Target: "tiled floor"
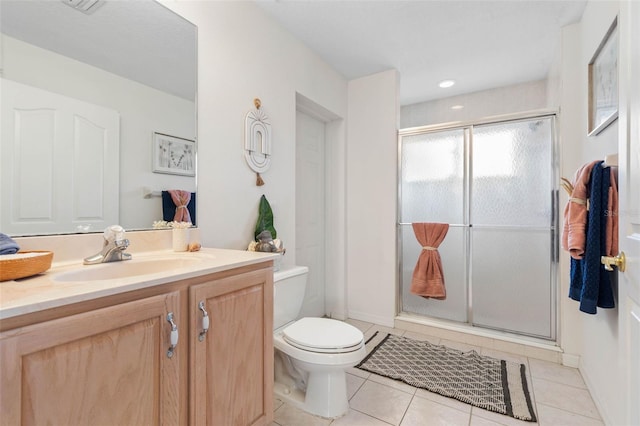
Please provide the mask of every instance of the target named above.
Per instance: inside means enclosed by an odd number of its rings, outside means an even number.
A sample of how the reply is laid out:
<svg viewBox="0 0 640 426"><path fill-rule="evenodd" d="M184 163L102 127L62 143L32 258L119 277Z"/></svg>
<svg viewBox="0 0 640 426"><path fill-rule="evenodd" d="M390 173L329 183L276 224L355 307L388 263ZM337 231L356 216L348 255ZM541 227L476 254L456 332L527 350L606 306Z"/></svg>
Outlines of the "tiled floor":
<svg viewBox="0 0 640 426"><path fill-rule="evenodd" d="M367 338L378 330L447 346L462 350L474 349L481 354L525 364L539 423L526 422L478 408L421 389L417 389L403 383L353 368L347 373L347 380L350 410L344 417L332 421L310 415L276 399L274 407L274 421L272 426L386 426L390 425L413 426L455 425L474 426L516 425L567 426L573 425L580 426L604 425L578 370L554 363L487 349L398 329L391 329L355 320L347 320L353 325L361 329Z"/></svg>

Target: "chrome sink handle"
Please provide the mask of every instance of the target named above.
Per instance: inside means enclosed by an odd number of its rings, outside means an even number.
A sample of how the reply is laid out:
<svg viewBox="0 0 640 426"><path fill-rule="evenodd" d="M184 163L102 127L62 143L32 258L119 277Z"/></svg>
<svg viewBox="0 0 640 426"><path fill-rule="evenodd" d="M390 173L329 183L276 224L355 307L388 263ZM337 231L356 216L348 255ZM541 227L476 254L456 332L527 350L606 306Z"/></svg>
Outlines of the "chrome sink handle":
<svg viewBox="0 0 640 426"><path fill-rule="evenodd" d="M125 231L120 225L113 225L105 229L104 234L104 241L102 250L98 253L92 256L85 258L83 263L87 265L105 263L118 261L129 260L132 258L131 254L125 252L129 245L129 240L125 238L124 239Z"/></svg>

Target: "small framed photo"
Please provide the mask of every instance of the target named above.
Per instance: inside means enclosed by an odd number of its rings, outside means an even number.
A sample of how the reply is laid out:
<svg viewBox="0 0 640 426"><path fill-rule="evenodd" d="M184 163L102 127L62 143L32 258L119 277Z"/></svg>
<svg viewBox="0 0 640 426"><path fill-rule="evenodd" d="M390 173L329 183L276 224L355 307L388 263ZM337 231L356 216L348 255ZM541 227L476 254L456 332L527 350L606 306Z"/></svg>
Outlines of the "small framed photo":
<svg viewBox="0 0 640 426"><path fill-rule="evenodd" d="M159 133L153 132L153 164L152 171L155 173L171 174L189 176L195 176L195 141Z"/></svg>
<svg viewBox="0 0 640 426"><path fill-rule="evenodd" d="M593 136L598 134L618 118L618 35L616 18L608 30L588 65L589 99L588 135Z"/></svg>

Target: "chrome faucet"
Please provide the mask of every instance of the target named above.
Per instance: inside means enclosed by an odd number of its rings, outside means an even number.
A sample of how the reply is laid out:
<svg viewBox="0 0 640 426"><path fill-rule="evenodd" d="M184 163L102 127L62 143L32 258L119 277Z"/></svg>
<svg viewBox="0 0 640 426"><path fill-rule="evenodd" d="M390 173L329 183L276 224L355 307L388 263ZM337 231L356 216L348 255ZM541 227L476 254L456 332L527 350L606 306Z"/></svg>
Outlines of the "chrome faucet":
<svg viewBox="0 0 640 426"><path fill-rule="evenodd" d="M96 264L119 261L129 260L133 257L131 254L125 252L129 245L129 240L124 237L124 229L118 225L113 225L104 230L104 242L102 250L98 253L92 256L85 258L83 263L86 265Z"/></svg>

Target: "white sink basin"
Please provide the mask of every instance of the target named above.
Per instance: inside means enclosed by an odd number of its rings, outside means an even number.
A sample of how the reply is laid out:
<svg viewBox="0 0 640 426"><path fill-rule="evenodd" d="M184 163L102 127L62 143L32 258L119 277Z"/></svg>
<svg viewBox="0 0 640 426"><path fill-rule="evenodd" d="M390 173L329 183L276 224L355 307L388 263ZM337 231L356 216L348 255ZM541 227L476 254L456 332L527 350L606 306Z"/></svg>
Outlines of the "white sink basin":
<svg viewBox="0 0 640 426"><path fill-rule="evenodd" d="M203 261L201 258L193 257L194 258L181 257L177 258L167 257L165 258L141 259L134 259L126 261L111 262L97 265L84 265L78 269L57 273L52 276L52 281L63 282L84 282L104 280L121 279L144 275L148 275L175 270L192 267Z"/></svg>

